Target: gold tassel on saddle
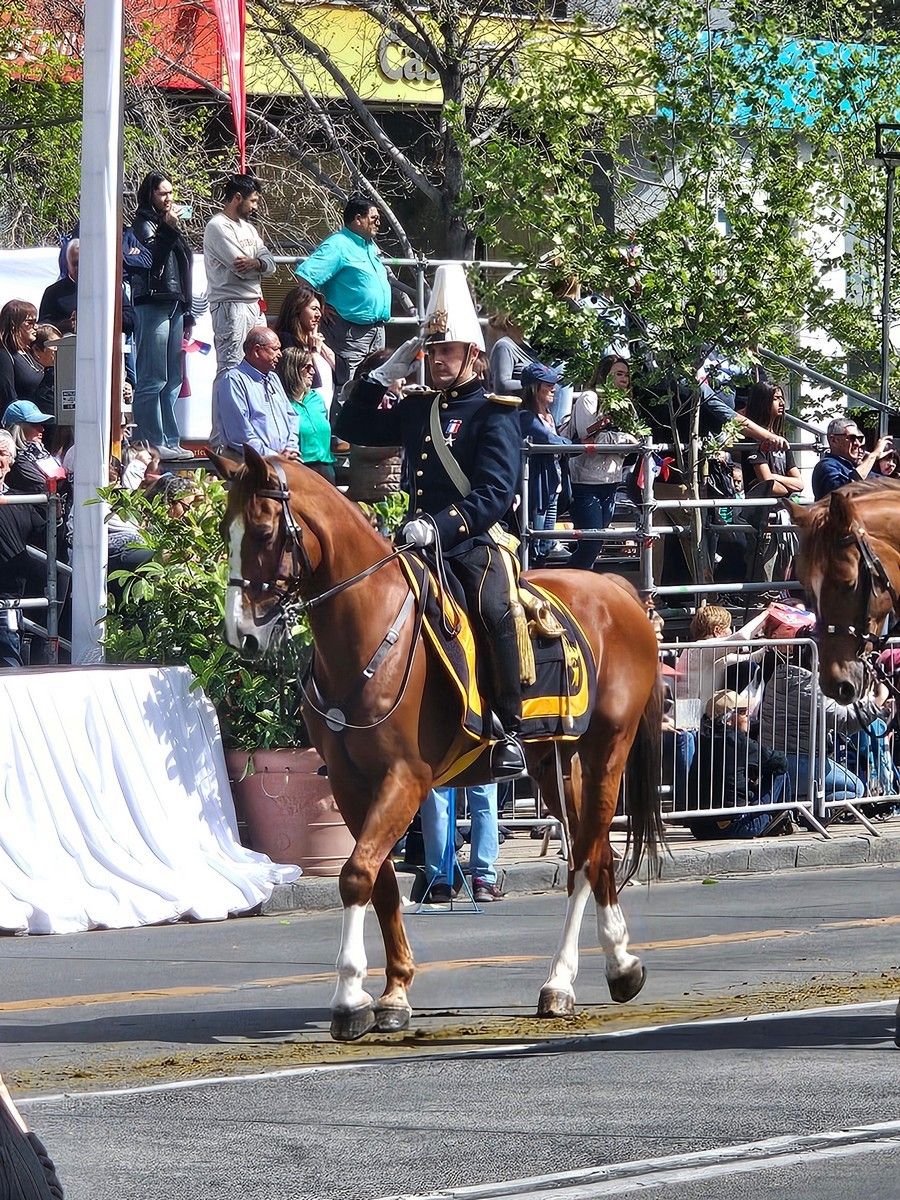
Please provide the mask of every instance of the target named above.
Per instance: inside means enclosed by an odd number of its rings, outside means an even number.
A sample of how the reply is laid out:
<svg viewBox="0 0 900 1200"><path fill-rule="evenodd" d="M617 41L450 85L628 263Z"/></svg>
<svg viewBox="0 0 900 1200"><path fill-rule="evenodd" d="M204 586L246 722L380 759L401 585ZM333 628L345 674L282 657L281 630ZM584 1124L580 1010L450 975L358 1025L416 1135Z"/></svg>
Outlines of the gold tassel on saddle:
<svg viewBox="0 0 900 1200"><path fill-rule="evenodd" d="M519 588L520 564L515 551L518 541L499 526L493 526L490 531L495 542L506 572L509 590L510 612L514 619L521 684L527 687L536 682L536 666L526 613L522 602L524 598Z"/></svg>

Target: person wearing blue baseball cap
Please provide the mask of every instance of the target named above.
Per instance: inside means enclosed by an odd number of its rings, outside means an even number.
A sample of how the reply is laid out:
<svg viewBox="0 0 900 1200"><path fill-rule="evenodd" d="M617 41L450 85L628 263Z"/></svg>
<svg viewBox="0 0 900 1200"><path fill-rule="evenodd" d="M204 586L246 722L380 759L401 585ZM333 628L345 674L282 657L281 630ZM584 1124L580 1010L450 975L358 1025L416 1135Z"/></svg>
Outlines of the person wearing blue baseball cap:
<svg viewBox="0 0 900 1200"><path fill-rule="evenodd" d="M569 439L558 434L551 412L557 387L562 377L560 373L540 362L526 364L521 373L522 389L522 407L519 413L520 429L523 438L537 445L570 445ZM562 472L559 458L551 455L533 455L529 465L528 524L535 529L551 530L555 528L559 497L562 485ZM554 547L553 539L541 539L532 543L533 566L540 566L545 563Z"/></svg>
<svg viewBox="0 0 900 1200"><path fill-rule="evenodd" d="M16 493L39 494L50 490L52 480L54 488L66 478L65 471L44 445L43 436L45 425L55 422L55 417L46 414L31 400L18 400L8 406L3 415L2 424L12 435L18 453L7 480L9 490Z"/></svg>
<svg viewBox="0 0 900 1200"><path fill-rule="evenodd" d="M12 429L15 425L25 425L42 426L55 421L55 416L45 414L35 403L29 400L18 400L7 406L3 416L3 426L8 429Z"/></svg>

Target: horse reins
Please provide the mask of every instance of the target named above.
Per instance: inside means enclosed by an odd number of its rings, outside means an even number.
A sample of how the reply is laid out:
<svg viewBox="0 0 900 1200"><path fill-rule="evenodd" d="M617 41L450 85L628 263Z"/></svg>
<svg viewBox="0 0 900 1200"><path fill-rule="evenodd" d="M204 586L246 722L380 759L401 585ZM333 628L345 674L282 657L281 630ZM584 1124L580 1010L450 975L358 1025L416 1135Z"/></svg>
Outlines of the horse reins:
<svg viewBox="0 0 900 1200"><path fill-rule="evenodd" d="M315 658L310 664L304 677L296 681L302 699L333 731L374 729L394 714L407 690L424 617L429 587L429 573L425 570L418 605L413 590L409 587L402 606L381 642L369 660L351 694L342 701L342 706L333 705L327 709L321 708L310 696L308 681L322 705L326 704L314 676ZM304 543L302 526L296 521L290 504L291 494L283 467L279 462L272 462L281 486L260 489L255 493L258 497L277 501L281 506L283 533L280 559L286 547L290 548L292 568L289 575L279 574L272 582L259 584L259 591L264 595L280 584L284 584L275 603L261 617L257 616L254 605L253 620L257 627L267 625L279 618L282 623L282 634L287 635L289 601L291 609L301 613L312 609L367 578L389 563L417 548L411 544L394 547L390 553L354 575L309 599L298 597L297 591L303 580L313 575L313 567ZM416 619L399 692L387 712L367 725L357 725L347 721L343 709L356 701L366 684L374 675L399 637L412 607L416 606ZM249 589L251 582L240 578L228 578L228 585Z"/></svg>
<svg viewBox="0 0 900 1200"><path fill-rule="evenodd" d="M850 533L840 540L839 545L855 545L860 555L861 565L866 571L861 573L863 585L865 589L862 625L840 625L830 624L823 627L821 635L854 637L860 647L870 644L874 654L883 649L891 633L891 629L882 634L872 633L869 609L871 598L881 592L888 593L895 611L900 604L900 599L884 565L874 550L864 530L855 522Z"/></svg>

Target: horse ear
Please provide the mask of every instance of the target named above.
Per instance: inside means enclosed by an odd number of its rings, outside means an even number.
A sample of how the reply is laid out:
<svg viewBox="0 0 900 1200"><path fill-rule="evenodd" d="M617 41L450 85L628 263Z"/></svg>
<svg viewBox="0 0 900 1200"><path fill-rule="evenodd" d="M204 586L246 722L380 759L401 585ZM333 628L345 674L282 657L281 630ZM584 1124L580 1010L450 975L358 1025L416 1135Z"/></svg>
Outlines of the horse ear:
<svg viewBox="0 0 900 1200"><path fill-rule="evenodd" d="M828 521L833 530L839 534L849 534L856 519L856 515L852 500L839 489L831 493L829 505L829 512Z"/></svg>
<svg viewBox="0 0 900 1200"><path fill-rule="evenodd" d="M814 519L811 506L799 504L788 497L785 497L780 500L781 505L791 516L792 522L804 530L811 525Z"/></svg>
<svg viewBox="0 0 900 1200"><path fill-rule="evenodd" d="M230 481L241 468L241 463L225 457L207 449L206 456L211 463L216 473L225 481Z"/></svg>
<svg viewBox="0 0 900 1200"><path fill-rule="evenodd" d="M268 481L269 475L268 465L263 457L250 445L244 443L243 448L244 461L246 465L249 483L255 488L264 487Z"/></svg>

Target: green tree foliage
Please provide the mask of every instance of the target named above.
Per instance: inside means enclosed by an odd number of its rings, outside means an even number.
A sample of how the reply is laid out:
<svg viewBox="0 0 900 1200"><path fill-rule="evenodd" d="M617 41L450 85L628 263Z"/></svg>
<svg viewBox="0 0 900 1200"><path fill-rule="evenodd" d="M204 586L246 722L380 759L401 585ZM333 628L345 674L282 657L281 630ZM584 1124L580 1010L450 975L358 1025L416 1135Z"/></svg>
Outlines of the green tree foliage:
<svg viewBox="0 0 900 1200"><path fill-rule="evenodd" d="M80 164L81 90L71 86L71 61L53 39L34 33L33 22L24 3L15 3L4 6L4 18L0 25L0 164L3 186L0 202L0 244L25 246L41 239L45 230L66 224L77 209Z"/></svg>
<svg viewBox="0 0 900 1200"><path fill-rule="evenodd" d="M224 641L224 606L228 570L220 530L225 494L223 484L212 476L198 477L195 500L181 517L172 517L163 498L148 499L145 493L112 488L101 492L117 515L136 524L141 531L143 545L153 551L150 561L132 570L112 572L110 578L120 597L112 600L106 623L105 650L108 662L188 666L216 708L226 748L251 749L305 744L305 729L299 715L296 680L307 659L310 636L305 619L298 620L289 646L257 663L248 663Z"/></svg>
<svg viewBox="0 0 900 1200"><path fill-rule="evenodd" d="M877 346L883 180L871 162L875 121L895 111L900 83L900 53L887 35L882 46L849 43L829 52L785 21L766 20L737 4L723 28L711 29L708 10L672 2L638 0L626 10L616 56L579 27L562 54L553 59L524 51L515 80L505 84L506 118L489 141L467 149L467 197L479 230L494 253L529 263L543 248L546 262L521 274L491 301L515 312L528 332L540 325L553 345L571 350L576 377L584 377L609 337L595 319L548 295L548 281L578 278L585 288L627 301L640 284L639 312L650 328L659 359L690 378L702 346L714 344L728 354L762 343L776 350L791 347L800 329L849 336L858 350ZM600 218L595 187L598 177L613 198L615 228ZM845 270L853 284L848 296L836 298L830 284L837 270ZM843 233L855 234L851 247L845 250Z"/></svg>

